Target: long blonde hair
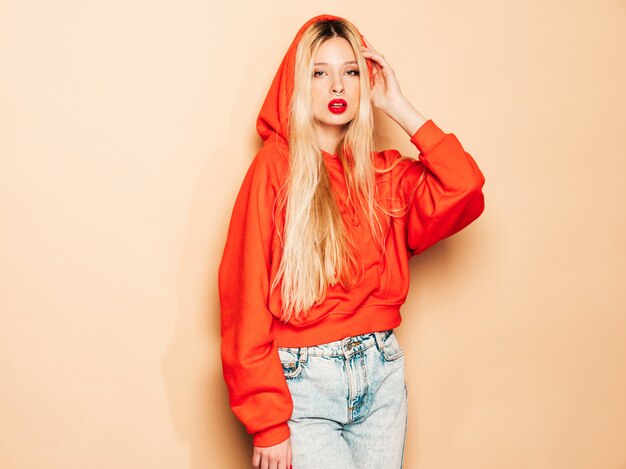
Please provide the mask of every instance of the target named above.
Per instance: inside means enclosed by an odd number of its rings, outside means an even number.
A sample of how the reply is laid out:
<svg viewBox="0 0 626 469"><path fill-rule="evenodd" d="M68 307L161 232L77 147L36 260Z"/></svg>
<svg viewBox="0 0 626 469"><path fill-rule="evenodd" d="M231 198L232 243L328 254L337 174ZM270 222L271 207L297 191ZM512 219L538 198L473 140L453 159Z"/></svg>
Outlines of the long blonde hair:
<svg viewBox="0 0 626 469"><path fill-rule="evenodd" d="M340 36L349 42L354 52L360 73L360 98L358 115L344 128L337 155L344 169L349 204L360 214L366 214L373 237L384 255L385 238L391 222L389 217L402 215L407 207L383 207L378 203L375 173L391 171L392 167L381 169L375 168L372 156L374 149L374 125L370 97L370 78L366 61L360 53L360 35L357 29L348 22L340 20L324 20L313 23L303 34L297 48L294 76L294 88L289 110L289 173L283 187L277 198L277 210L285 209L284 239L280 227L277 227L282 246L282 258L271 288L276 288L282 278L281 298L283 314L281 320L286 323L294 313L297 319L325 298L328 285L339 283L348 290L362 280L363 268L359 261L355 241L348 236L331 187L330 180L316 135L311 107L313 62L318 49L325 40ZM410 157L402 157L395 160L393 166L401 161Z"/></svg>

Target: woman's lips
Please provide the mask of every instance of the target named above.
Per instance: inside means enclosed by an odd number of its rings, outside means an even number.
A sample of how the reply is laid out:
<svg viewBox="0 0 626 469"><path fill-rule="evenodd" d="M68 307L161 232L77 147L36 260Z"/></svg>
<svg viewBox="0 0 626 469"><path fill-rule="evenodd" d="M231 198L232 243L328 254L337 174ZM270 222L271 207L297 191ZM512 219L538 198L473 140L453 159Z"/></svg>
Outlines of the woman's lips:
<svg viewBox="0 0 626 469"><path fill-rule="evenodd" d="M347 103L345 100L341 99L333 99L328 105L329 110L334 113L336 114L340 114L344 112L345 111L347 107Z"/></svg>

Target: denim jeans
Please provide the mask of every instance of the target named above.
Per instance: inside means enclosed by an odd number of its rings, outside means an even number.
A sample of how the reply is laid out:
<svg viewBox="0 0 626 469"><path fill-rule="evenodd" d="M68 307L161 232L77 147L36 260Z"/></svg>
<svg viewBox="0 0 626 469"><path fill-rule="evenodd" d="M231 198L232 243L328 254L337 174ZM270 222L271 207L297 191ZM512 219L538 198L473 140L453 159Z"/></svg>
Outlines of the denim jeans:
<svg viewBox="0 0 626 469"><path fill-rule="evenodd" d="M291 434L293 469L402 469L407 425L407 393L404 364L404 353L396 337L394 329L345 338L324 344L305 347L279 347L278 352L294 406L292 415L288 422Z"/></svg>

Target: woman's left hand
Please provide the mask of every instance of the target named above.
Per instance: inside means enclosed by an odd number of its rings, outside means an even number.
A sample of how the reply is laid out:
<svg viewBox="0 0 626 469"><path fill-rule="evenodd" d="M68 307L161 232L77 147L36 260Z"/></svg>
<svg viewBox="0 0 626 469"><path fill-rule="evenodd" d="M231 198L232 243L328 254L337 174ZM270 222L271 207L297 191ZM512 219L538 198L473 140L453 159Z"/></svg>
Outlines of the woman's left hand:
<svg viewBox="0 0 626 469"><path fill-rule="evenodd" d="M404 99L394 72L383 56L372 45L369 40L363 37L368 47L362 46L362 54L365 59L369 59L372 66L371 89L371 100L373 105L388 114L390 113L395 103L399 102Z"/></svg>

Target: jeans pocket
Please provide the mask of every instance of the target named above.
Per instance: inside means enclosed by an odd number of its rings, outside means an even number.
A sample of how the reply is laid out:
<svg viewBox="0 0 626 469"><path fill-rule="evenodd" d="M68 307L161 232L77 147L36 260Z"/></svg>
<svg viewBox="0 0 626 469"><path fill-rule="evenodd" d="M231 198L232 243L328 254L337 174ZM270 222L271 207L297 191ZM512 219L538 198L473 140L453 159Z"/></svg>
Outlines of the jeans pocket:
<svg viewBox="0 0 626 469"><path fill-rule="evenodd" d="M386 337L383 336L382 345L382 355L385 361L394 361L399 359L404 356L404 352L401 347L393 330L389 333L385 333Z"/></svg>
<svg viewBox="0 0 626 469"><path fill-rule="evenodd" d="M297 377L301 374L304 367L304 363L298 348L284 348L278 347L278 352L284 375L286 379L292 379Z"/></svg>

